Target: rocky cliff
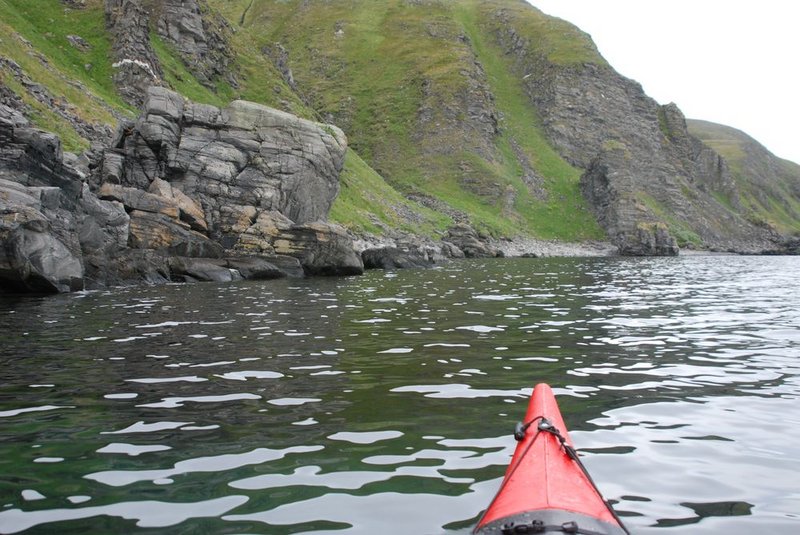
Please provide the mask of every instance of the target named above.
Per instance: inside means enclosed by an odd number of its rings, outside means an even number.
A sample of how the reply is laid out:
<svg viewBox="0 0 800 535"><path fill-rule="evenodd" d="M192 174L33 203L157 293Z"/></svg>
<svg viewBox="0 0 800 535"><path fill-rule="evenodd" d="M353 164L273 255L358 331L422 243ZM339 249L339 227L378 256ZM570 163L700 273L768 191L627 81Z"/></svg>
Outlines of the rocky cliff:
<svg viewBox="0 0 800 535"><path fill-rule="evenodd" d="M744 134L685 119L677 106L656 104L636 82L622 77L600 56L590 37L565 21L548 17L521 0L391 0L240 2L221 0L96 0L84 2L7 0L0 4L0 129L0 163L3 252L0 271L9 288L64 290L133 280L212 279L307 273L357 273L363 268L349 237L358 236L358 249L377 244L383 249L366 255L371 266L418 265L447 256L497 256L504 240L612 240L623 255L673 255L682 247L752 253L794 251L800 226L800 167L778 159Z"/></svg>
<svg viewBox="0 0 800 535"><path fill-rule="evenodd" d="M141 0L105 0L105 20L111 39L114 58L113 69L113 79L118 91L127 102L141 107L147 88L153 85L167 85L161 62L151 42L151 32L155 32L162 41L170 45L201 84L212 87L222 79L235 87L237 83L233 54L228 44L231 28L225 19L210 10L205 0L162 0L158 2L145 2Z"/></svg>
<svg viewBox="0 0 800 535"><path fill-rule="evenodd" d="M532 45L520 28L524 23L521 14L498 9L495 13L499 44L510 55L519 74L535 73L525 79L526 93L538 111L548 139L569 162L582 170L581 189L602 226L624 255L677 255L678 245L747 252L756 252L781 248L781 236L770 230L754 224L737 209L738 190L723 158L688 131L684 116L674 104L662 106L645 94L639 84L620 75L603 61L562 61ZM728 204L719 203L720 197L731 200Z"/></svg>
<svg viewBox="0 0 800 535"><path fill-rule="evenodd" d="M21 114L6 106L0 106L0 263L0 286L15 291L66 291L140 280L224 280L317 274L360 274L364 267L344 229L324 222L337 192L346 146L346 136L336 127L314 123L261 105L236 100L224 109L189 102L176 93L154 85L148 90L141 117L135 122L122 124L113 145L82 160L64 157L58 137L31 127Z"/></svg>
<svg viewBox="0 0 800 535"><path fill-rule="evenodd" d="M751 222L783 235L790 235L799 231L800 209L800 180L800 165L777 157L755 140L743 132L733 128L705 121L689 120L687 124L690 133L706 147L710 147L719 158L720 174L735 186L721 199L747 215Z"/></svg>

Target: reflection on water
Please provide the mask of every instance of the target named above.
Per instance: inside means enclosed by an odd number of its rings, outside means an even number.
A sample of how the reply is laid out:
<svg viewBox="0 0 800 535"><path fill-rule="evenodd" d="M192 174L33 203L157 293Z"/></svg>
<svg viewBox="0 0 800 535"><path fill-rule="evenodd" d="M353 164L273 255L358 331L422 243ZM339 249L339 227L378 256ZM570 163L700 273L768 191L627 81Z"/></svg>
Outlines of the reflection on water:
<svg viewBox="0 0 800 535"><path fill-rule="evenodd" d="M429 271L372 272L359 278L162 286L41 298L0 299L0 474L0 533L128 532L141 528L167 528L170 533L268 532L273 533L467 533L494 494L515 445L511 433L535 382L552 383L575 441L600 487L635 532L745 533L800 530L800 497L795 476L800 455L800 363L800 291L797 258L705 257L666 259L531 259L462 262Z"/></svg>

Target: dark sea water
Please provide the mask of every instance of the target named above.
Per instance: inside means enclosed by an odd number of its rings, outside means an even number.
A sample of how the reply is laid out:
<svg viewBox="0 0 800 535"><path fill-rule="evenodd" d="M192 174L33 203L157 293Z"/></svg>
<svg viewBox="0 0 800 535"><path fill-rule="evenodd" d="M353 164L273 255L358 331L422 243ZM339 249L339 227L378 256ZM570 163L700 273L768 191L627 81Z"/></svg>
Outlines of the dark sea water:
<svg viewBox="0 0 800 535"><path fill-rule="evenodd" d="M635 533L800 533L800 258L785 257L693 256L655 259L527 259L460 262L432 270L378 271L356 278L159 286L40 298L0 297L0 533L354 533L413 534L468 533L495 493L515 445L512 434L536 382L552 384L572 436L596 482Z"/></svg>

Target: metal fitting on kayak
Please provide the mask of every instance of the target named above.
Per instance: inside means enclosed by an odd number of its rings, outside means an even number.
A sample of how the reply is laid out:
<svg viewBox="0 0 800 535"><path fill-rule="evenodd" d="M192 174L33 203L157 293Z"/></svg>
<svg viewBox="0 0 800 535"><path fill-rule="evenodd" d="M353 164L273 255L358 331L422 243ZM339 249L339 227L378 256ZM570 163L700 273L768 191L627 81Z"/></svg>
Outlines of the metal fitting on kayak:
<svg viewBox="0 0 800 535"><path fill-rule="evenodd" d="M519 442L523 440L526 434L527 430L532 424L538 420L541 420L542 422L546 422L549 427L552 428L552 424L543 417L542 416L538 416L527 422L517 422L515 426L514 436L515 440ZM544 429L540 422L538 429L541 430L550 430L548 429Z"/></svg>
<svg viewBox="0 0 800 535"><path fill-rule="evenodd" d="M564 533L579 533L580 531L578 525L575 521L570 521L562 524L561 528Z"/></svg>
<svg viewBox="0 0 800 535"><path fill-rule="evenodd" d="M542 533L545 531L546 527L541 520L534 520L529 523L521 524L513 522L503 525L501 531L502 535L526 534L531 533Z"/></svg>
<svg viewBox="0 0 800 535"><path fill-rule="evenodd" d="M517 422L515 426L514 434L513 435L516 441L521 441L524 439L528 426L522 422Z"/></svg>
<svg viewBox="0 0 800 535"><path fill-rule="evenodd" d="M531 534L534 533L559 532L572 534L603 535L592 530L582 530L575 521L568 521L560 524L550 525L539 519L535 519L525 523L511 522L503 525L501 529L501 535Z"/></svg>
<svg viewBox="0 0 800 535"><path fill-rule="evenodd" d="M528 428L537 420L539 420L537 428L540 431L548 432L554 435L563 441L559 430L547 419L541 416L539 416L534 419L526 423L520 422L515 423L514 437L516 441L522 441L526 434Z"/></svg>

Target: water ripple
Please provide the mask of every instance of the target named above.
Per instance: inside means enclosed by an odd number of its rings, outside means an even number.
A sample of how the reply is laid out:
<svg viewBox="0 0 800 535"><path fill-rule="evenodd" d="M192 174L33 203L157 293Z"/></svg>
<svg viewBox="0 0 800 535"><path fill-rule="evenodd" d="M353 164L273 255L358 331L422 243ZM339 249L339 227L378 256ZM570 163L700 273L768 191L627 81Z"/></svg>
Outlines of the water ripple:
<svg viewBox="0 0 800 535"><path fill-rule="evenodd" d="M605 496L613 500L635 533L746 533L798 531L800 500L794 475L800 454L800 419L795 408L800 394L800 291L798 258L708 257L657 259L559 259L471 260L424 271L370 272L363 277L143 287L46 298L0 298L0 361L4 379L0 387L0 495L0 532L37 531L135 532L146 527L172 532L467 533L497 489L515 444L511 435L535 383L551 382L576 445Z"/></svg>
<svg viewBox="0 0 800 535"><path fill-rule="evenodd" d="M17 533L38 525L55 522L68 521L103 516L118 517L129 520L136 520L136 526L143 528L160 528L173 526L181 523L190 518L218 517L249 501L246 496L227 496L225 497L191 503L171 503L151 500L145 501L116 503L107 505L69 509L53 509L41 511L28 512L17 509L13 509L0 512L0 520L4 533Z"/></svg>
<svg viewBox="0 0 800 535"><path fill-rule="evenodd" d="M195 473L223 472L249 465L256 465L280 459L290 454L299 454L320 451L324 446L296 446L279 450L264 448L260 448L244 453L202 457L180 461L171 468L167 469L141 470L116 470L91 473L83 476L88 479L111 486L123 486L142 481L150 481L163 480L177 475Z"/></svg>

